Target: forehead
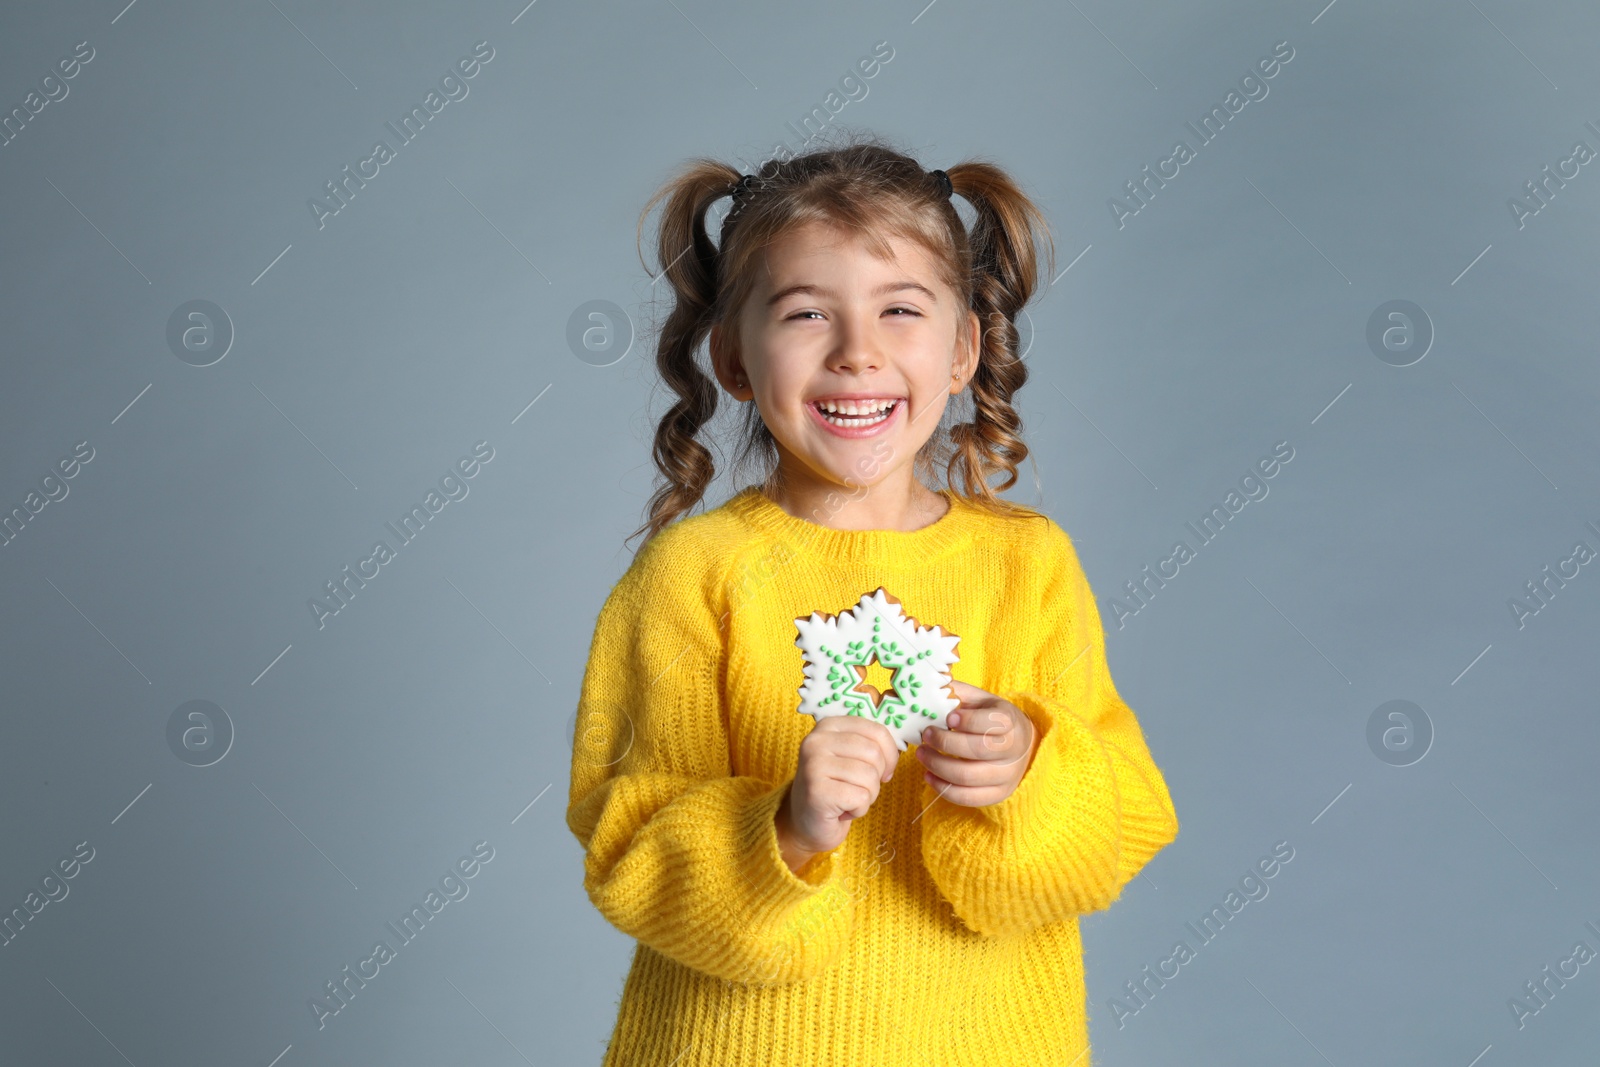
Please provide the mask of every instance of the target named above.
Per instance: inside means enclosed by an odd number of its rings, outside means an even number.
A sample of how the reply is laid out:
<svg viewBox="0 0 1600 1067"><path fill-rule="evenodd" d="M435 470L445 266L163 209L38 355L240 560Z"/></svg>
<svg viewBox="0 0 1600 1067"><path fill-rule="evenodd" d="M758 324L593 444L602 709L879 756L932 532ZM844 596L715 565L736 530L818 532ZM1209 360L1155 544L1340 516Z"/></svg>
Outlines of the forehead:
<svg viewBox="0 0 1600 1067"><path fill-rule="evenodd" d="M934 262L920 243L893 232L880 232L874 235L888 246L889 258L882 258L865 235L848 231L836 226L813 222L795 228L778 237L763 251L763 268L758 273L757 289L770 292L780 287L808 280L806 276L818 271L844 268L871 274L907 274L933 284L938 273Z"/></svg>

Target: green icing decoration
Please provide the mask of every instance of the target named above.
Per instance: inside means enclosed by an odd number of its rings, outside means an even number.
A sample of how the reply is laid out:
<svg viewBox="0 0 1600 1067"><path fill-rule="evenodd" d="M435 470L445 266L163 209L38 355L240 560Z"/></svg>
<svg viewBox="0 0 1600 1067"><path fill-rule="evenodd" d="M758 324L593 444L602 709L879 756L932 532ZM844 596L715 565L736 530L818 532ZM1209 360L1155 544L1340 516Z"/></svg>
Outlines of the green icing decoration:
<svg viewBox="0 0 1600 1067"><path fill-rule="evenodd" d="M820 708L839 701L847 710L847 714L868 717L892 727L903 726L908 715L920 715L929 720L937 719L937 714L915 701L924 683L910 667L933 653L929 650L913 654L895 641L879 642L880 618L874 618L871 640L848 642L843 652L834 652L825 645L818 644L820 651L834 662L825 677L830 687L830 694L816 702ZM855 690L862 680L855 668L869 665L874 659L894 672L891 695L884 695L881 703L875 706L869 696Z"/></svg>

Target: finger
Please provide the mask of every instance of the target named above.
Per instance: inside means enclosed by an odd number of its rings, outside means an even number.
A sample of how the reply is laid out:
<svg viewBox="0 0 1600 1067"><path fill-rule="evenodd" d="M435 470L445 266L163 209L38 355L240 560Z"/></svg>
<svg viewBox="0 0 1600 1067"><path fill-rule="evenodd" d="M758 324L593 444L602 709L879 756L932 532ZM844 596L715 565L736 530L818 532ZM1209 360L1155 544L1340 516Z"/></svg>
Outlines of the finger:
<svg viewBox="0 0 1600 1067"><path fill-rule="evenodd" d="M866 739L877 746L880 763L879 770L880 781L889 781L899 760L900 750L893 734L887 726L880 722L859 716L832 716L850 725L840 727L840 729Z"/></svg>
<svg viewBox="0 0 1600 1067"><path fill-rule="evenodd" d="M985 710L965 713L955 729L931 726L924 731L923 744L935 751L968 759L1001 760L1012 759L1020 743L1020 733L1012 717L1002 712Z"/></svg>
<svg viewBox="0 0 1600 1067"><path fill-rule="evenodd" d="M868 776L865 782L859 780L859 763L845 767L830 775L833 783L830 788L839 811L839 821L847 821L865 816L878 795L877 782Z"/></svg>
<svg viewBox="0 0 1600 1067"><path fill-rule="evenodd" d="M1017 748L1024 744L1027 734L1019 721L1020 716L1009 709L988 708L964 713L951 736L971 746L971 752L957 752L970 758L1009 759Z"/></svg>
<svg viewBox="0 0 1600 1067"><path fill-rule="evenodd" d="M880 724L851 716L861 725L855 728L836 730L837 737L830 738L830 752L837 756L844 757L866 764L880 781L887 781L897 761L889 759L885 749L893 750L894 744L886 728Z"/></svg>
<svg viewBox="0 0 1600 1067"><path fill-rule="evenodd" d="M851 735L850 757L867 764L879 783L889 781L894 775L894 768L899 762L899 750L894 747L894 738L887 726L865 718L856 718L860 726Z"/></svg>
<svg viewBox="0 0 1600 1067"><path fill-rule="evenodd" d="M998 696L967 683L952 683L952 693L958 700L958 706L945 716L945 725L953 729L958 728L971 721L976 712L999 705L1001 701Z"/></svg>
<svg viewBox="0 0 1600 1067"><path fill-rule="evenodd" d="M892 778L899 761L901 753L898 743L894 735L887 726L879 723L880 729L874 734L880 745L885 763L885 770L882 777L885 782Z"/></svg>
<svg viewBox="0 0 1600 1067"><path fill-rule="evenodd" d="M994 761L964 759L925 750L921 757L924 775L952 785L970 788L997 786L1009 780L1010 773Z"/></svg>
<svg viewBox="0 0 1600 1067"><path fill-rule="evenodd" d="M928 772L924 772L924 778L928 785L934 789L938 799L944 799L952 803L970 807L985 806L995 803L1002 799L1000 788L991 786L965 786L952 783Z"/></svg>

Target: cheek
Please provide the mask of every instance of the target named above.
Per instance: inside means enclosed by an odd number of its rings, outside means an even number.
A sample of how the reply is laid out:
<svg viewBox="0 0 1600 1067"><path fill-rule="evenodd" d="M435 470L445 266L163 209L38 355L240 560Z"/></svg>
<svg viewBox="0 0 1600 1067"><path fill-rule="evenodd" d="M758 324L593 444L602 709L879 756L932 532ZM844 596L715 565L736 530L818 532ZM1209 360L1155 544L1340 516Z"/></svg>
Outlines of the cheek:
<svg viewBox="0 0 1600 1067"><path fill-rule="evenodd" d="M767 396L774 402L780 404L794 404L804 393L808 381L802 359L793 354L774 353L769 356L763 355L758 366L759 372L765 382Z"/></svg>

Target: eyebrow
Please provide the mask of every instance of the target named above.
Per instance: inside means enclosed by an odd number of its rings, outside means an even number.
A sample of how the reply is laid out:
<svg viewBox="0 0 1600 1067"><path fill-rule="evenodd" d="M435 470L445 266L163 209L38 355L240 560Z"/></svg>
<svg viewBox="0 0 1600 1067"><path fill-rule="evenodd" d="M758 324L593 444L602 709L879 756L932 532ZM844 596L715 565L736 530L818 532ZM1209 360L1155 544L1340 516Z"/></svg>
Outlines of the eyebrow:
<svg viewBox="0 0 1600 1067"><path fill-rule="evenodd" d="M773 306L791 295L806 294L832 298L838 294L826 287L810 283L802 283L781 289L767 299L766 306ZM932 290L917 282L907 280L883 284L874 290L868 295L881 296L902 291L910 290L922 293L930 300L937 303L939 298Z"/></svg>

